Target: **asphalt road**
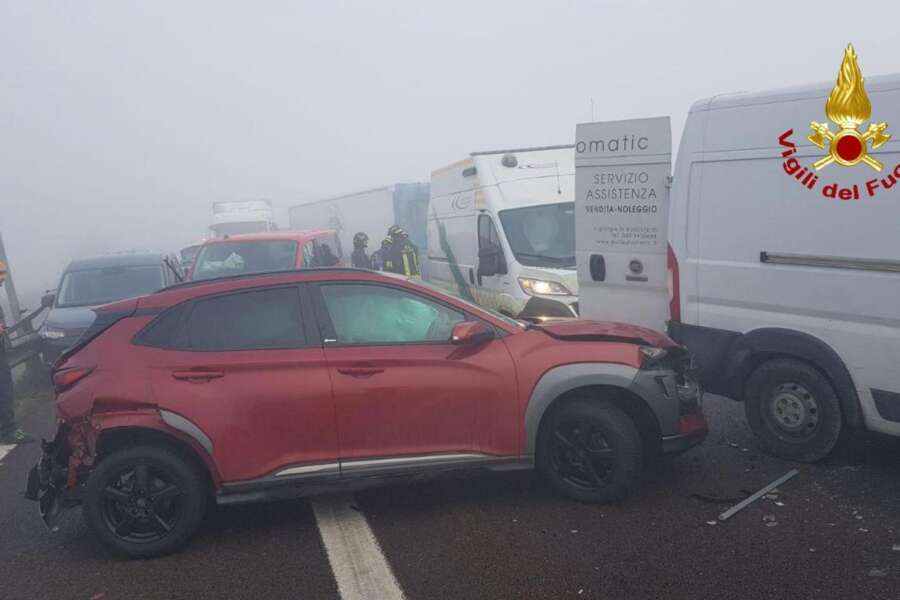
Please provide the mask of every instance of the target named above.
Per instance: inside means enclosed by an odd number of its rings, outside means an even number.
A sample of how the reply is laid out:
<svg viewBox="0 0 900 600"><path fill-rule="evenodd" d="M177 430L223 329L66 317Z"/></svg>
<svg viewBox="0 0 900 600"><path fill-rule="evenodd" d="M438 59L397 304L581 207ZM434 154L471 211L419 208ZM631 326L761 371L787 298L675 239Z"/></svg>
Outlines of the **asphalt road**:
<svg viewBox="0 0 900 600"><path fill-rule="evenodd" d="M587 506L560 498L531 473L488 474L356 493L356 506L365 516L405 596L410 599L559 598L752 598L757 599L900 598L900 444L871 441L852 455L847 451L819 465L795 465L761 455L744 423L740 406L721 398L707 398L706 407L713 431L705 444L648 472L637 495L618 506ZM215 509L189 547L175 556L146 561L126 561L113 557L85 530L78 510L68 513L58 534L45 530L32 503L21 497L26 472L40 450L34 445L18 447L0 461L0 599L216 599L239 598L292 599L339 598L338 588L309 503L304 501ZM709 525L724 508L796 466L801 474L783 486L775 498L764 498L726 522ZM24 419L24 424L41 435L50 434L53 407L44 403Z"/></svg>

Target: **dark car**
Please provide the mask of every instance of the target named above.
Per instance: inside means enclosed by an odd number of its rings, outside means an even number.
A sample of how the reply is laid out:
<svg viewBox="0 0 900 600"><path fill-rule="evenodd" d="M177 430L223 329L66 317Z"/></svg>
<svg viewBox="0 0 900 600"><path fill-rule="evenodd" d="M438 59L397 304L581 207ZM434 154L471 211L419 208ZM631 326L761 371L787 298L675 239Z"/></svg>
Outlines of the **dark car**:
<svg viewBox="0 0 900 600"><path fill-rule="evenodd" d="M46 364L52 364L64 349L72 345L91 324L96 316L92 309L100 305L131 297L144 295L181 281L184 277L178 261L175 256L159 253L125 253L100 256L72 261L64 271L56 292L45 301L52 307L38 335L43 339L42 353Z"/></svg>
<svg viewBox="0 0 900 600"><path fill-rule="evenodd" d="M150 295L100 307L93 327L60 359L53 373L60 427L27 481L27 497L39 501L42 515L51 525L61 508L81 504L89 527L110 547L133 558L165 553L185 542L196 528L211 497L223 504L296 497L467 468L507 469L537 467L562 494L587 503L620 500L634 488L645 458L654 454L680 452L702 441L708 431L687 353L666 336L647 329L623 324L571 320L529 326L402 278L363 270L326 268L230 277L187 283Z"/></svg>

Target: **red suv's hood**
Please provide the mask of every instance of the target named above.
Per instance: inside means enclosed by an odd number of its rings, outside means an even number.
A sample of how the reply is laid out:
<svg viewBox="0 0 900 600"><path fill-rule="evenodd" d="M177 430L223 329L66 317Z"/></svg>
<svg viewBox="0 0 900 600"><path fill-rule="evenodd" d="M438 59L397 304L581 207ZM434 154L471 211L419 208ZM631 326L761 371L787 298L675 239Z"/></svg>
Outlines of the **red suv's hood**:
<svg viewBox="0 0 900 600"><path fill-rule="evenodd" d="M614 341L635 343L662 348L669 348L678 346L673 340L667 336L651 329L623 323L585 320L562 320L558 321L549 321L533 326L544 331L553 337L566 340Z"/></svg>

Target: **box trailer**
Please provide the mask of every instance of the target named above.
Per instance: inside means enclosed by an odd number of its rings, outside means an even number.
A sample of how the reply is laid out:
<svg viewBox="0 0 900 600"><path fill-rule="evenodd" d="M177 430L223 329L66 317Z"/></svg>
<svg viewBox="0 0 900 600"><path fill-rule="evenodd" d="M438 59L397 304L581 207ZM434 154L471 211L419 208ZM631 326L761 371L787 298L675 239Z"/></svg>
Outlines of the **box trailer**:
<svg viewBox="0 0 900 600"><path fill-rule="evenodd" d="M337 231L342 246L348 255L353 249L353 238L356 233L365 233L369 238L369 255L377 249L391 226L398 225L406 231L411 241L419 248L420 258L424 257L424 250L426 242L426 214L429 196L429 183L399 183L391 185L323 199L296 205L289 208L289 226L296 230L329 229Z"/></svg>

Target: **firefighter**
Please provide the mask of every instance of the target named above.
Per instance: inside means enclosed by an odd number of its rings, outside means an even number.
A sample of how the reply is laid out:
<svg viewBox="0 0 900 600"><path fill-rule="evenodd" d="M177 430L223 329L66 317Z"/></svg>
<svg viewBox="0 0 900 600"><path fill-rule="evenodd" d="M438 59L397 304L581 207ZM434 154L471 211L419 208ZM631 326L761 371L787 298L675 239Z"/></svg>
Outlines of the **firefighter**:
<svg viewBox="0 0 900 600"><path fill-rule="evenodd" d="M351 257L352 266L357 268L368 269L372 269L372 261L366 251L368 241L368 237L364 232L359 232L354 235L353 241L354 247Z"/></svg>
<svg viewBox="0 0 900 600"><path fill-rule="evenodd" d="M402 228L397 225L393 225L388 231L388 235L392 241L391 248L389 254L393 267L392 271L410 277L418 277L421 275L417 247L409 239L408 235Z"/></svg>
<svg viewBox="0 0 900 600"><path fill-rule="evenodd" d="M0 444L7 445L27 443L33 441L32 437L17 428L14 416L14 395L12 375L7 359L6 351L8 347L8 343L2 311L0 309ZM7 275L7 265L0 260L0 287L1 289Z"/></svg>
<svg viewBox="0 0 900 600"><path fill-rule="evenodd" d="M393 243L391 238L389 237L382 240L381 247L371 255L372 269L377 270L392 271L393 264L390 268L388 268L390 249Z"/></svg>

